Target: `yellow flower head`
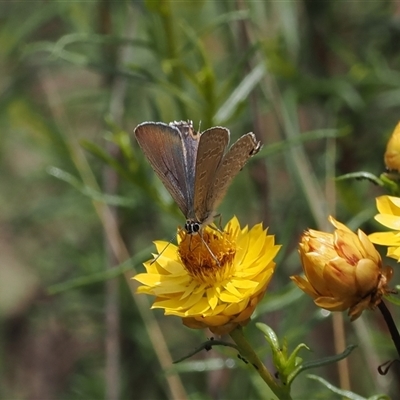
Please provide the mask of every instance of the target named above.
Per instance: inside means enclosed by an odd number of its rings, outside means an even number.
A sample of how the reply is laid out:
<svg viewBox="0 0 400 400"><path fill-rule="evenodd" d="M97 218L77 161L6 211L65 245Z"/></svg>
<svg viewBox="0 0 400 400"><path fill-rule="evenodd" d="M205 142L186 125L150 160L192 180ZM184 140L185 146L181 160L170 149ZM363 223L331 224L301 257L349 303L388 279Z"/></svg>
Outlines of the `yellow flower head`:
<svg viewBox="0 0 400 400"><path fill-rule="evenodd" d="M365 234L360 229L356 234L344 225L337 221L332 217L328 218L336 229L333 234L313 230L309 230L304 233L299 244L299 251L304 272L305 278L298 276L291 277L298 287L313 298L316 305L322 308L332 311L343 311L349 309L348 313L352 320L357 319L366 308L372 309L380 303L382 295L388 293L387 283L391 279L393 270L389 267L383 268L381 257Z"/></svg>
<svg viewBox="0 0 400 400"><path fill-rule="evenodd" d="M400 198L391 196L381 196L375 199L379 213L374 217L378 222L387 227L395 231L389 232L377 232L369 235L369 238L373 243L381 245L388 246L387 256L400 261Z"/></svg>
<svg viewBox="0 0 400 400"><path fill-rule="evenodd" d="M267 235L261 224L257 224L249 231L247 227L241 229L237 218L233 218L226 226L223 233L207 225L199 235L189 235L183 230L178 231L178 246L170 244L161 255L155 255L155 259L144 263L147 272L139 274L132 278L143 284L138 288L138 292L157 296L151 308L163 308L166 315L175 315L181 317L185 325L192 328L209 328L214 334L227 334L239 325L245 325L264 294L275 268L273 260L280 248L274 241L274 236ZM155 242L158 252L162 251L168 243L161 241Z"/></svg>
<svg viewBox="0 0 400 400"><path fill-rule="evenodd" d="M389 140L387 144L386 151L384 157L385 164L388 170L391 170L400 172L400 121L396 127Z"/></svg>

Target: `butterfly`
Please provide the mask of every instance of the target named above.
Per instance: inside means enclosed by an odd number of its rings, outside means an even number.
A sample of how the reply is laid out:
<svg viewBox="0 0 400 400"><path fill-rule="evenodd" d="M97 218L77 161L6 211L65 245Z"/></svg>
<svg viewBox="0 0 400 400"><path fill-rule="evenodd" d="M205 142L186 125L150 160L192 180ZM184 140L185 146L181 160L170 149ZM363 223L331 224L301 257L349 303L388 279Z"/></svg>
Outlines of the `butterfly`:
<svg viewBox="0 0 400 400"><path fill-rule="evenodd" d="M261 144L252 132L242 136L229 148L230 131L223 127L213 127L201 133L194 130L192 121L177 121L167 124L160 122L144 122L135 128L134 133L139 145L156 173L186 218L185 228L188 234L198 233L205 226L211 223L217 214L216 210L222 201L233 179L245 165L248 160L260 150Z"/></svg>

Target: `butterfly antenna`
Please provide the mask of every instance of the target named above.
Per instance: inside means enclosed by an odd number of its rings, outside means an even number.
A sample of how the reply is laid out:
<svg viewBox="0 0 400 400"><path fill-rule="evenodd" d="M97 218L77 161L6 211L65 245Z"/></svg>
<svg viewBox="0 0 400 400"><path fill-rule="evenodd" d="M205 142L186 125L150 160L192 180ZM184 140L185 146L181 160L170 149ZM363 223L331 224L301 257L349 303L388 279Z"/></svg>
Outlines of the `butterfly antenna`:
<svg viewBox="0 0 400 400"><path fill-rule="evenodd" d="M174 240L174 236L173 238L169 240L169 241L159 254L158 253L157 257L152 260L150 264L151 265L158 260L158 259L163 253L172 242Z"/></svg>

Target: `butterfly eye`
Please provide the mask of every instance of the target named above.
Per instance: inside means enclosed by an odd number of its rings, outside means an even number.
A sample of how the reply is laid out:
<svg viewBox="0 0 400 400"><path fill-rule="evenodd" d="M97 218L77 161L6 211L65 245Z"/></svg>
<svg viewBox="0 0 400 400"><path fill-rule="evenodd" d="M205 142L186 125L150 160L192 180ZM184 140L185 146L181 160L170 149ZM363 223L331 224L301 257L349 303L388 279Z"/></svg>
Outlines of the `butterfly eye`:
<svg viewBox="0 0 400 400"><path fill-rule="evenodd" d="M199 232L200 228L200 224L198 223L194 223L192 227L194 233L195 233Z"/></svg>

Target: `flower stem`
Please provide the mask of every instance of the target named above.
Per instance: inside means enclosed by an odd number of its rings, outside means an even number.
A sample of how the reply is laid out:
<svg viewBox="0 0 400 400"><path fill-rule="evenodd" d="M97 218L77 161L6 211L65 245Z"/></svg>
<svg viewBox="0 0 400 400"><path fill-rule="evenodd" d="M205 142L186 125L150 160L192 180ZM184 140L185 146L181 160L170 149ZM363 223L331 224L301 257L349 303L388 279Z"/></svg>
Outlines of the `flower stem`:
<svg viewBox="0 0 400 400"><path fill-rule="evenodd" d="M391 314L385 303L381 301L378 306L379 309L383 315L385 321L388 327L390 333L398 354L400 359L400 335L398 330L395 324Z"/></svg>
<svg viewBox="0 0 400 400"><path fill-rule="evenodd" d="M230 335L238 347L240 352L240 355L253 365L256 370L260 376L267 384L274 394L281 400L290 400L292 399L289 392L291 388L287 387L283 387L279 385L272 375L261 361L253 349L250 344L246 339L244 335L241 327L238 327L231 332L230 331Z"/></svg>

